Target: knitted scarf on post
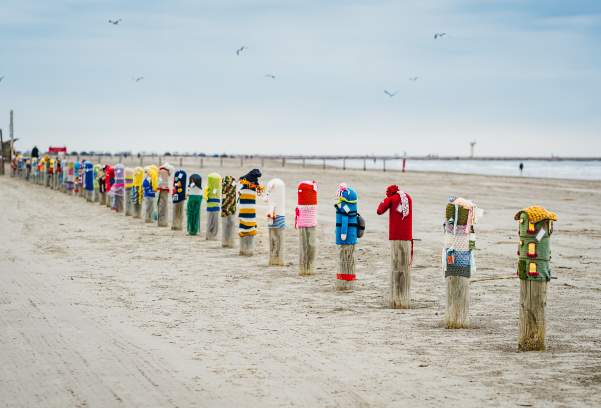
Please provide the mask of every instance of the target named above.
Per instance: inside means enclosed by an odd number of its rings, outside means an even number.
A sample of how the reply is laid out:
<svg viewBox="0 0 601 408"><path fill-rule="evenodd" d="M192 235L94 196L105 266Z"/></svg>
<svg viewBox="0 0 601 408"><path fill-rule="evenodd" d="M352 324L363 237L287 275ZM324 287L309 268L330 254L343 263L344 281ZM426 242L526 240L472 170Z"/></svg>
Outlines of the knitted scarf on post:
<svg viewBox="0 0 601 408"><path fill-rule="evenodd" d="M240 178L239 212L239 237L252 236L257 234L256 213L256 202L257 192L261 190L261 188L258 184L258 178L262 175L258 169L254 169L250 172Z"/></svg>
<svg viewBox="0 0 601 408"><path fill-rule="evenodd" d="M234 177L230 176L225 176L222 181L222 196L221 217L226 217L236 213L236 186Z"/></svg>

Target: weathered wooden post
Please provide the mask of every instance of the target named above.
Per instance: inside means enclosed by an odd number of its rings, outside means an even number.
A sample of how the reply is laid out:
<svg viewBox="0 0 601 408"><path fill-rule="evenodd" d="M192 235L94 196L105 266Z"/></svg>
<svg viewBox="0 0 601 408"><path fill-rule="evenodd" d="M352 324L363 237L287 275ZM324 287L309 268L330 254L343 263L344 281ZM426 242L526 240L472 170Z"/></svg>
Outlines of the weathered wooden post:
<svg viewBox="0 0 601 408"><path fill-rule="evenodd" d="M306 160L303 156L302 161L302 167L305 168L306 166L305 162Z"/></svg>
<svg viewBox="0 0 601 408"><path fill-rule="evenodd" d="M386 159L383 159L383 172L386 172Z"/></svg>
<svg viewBox="0 0 601 408"><path fill-rule="evenodd" d="M325 158L321 160L323 160L322 166L322 169L325 170L326 168L326 160Z"/></svg>
<svg viewBox="0 0 601 408"><path fill-rule="evenodd" d="M243 168L244 166L244 157L242 156L240 156L240 167Z"/></svg>
<svg viewBox="0 0 601 408"><path fill-rule="evenodd" d="M184 203L186 199L187 175L185 171L180 169L175 172L173 179L172 202L173 204L172 221L171 229L179 231L183 229L183 217Z"/></svg>
<svg viewBox="0 0 601 408"><path fill-rule="evenodd" d="M335 206L336 214L336 243L339 249L339 253L338 268L336 278L336 290L343 291L352 290L354 282L356 278L355 271L355 265L354 250L358 235L359 226L357 209L358 196L354 189L348 187L344 182L338 185L338 201Z"/></svg>
<svg viewBox="0 0 601 408"><path fill-rule="evenodd" d="M443 265L445 277L447 281L447 300L446 327L451 329L469 328L469 307L470 299L469 286L470 278L476 271L474 251L475 247L475 237L474 226L482 211L478 209L474 203L468 200L451 196L445 210L445 220L444 224L445 240Z"/></svg>
<svg viewBox="0 0 601 408"><path fill-rule="evenodd" d="M298 184L297 191L297 206L295 212L295 227L299 232L299 275L311 275L315 273L316 239L317 215L317 181L303 181Z"/></svg>
<svg viewBox="0 0 601 408"><path fill-rule="evenodd" d="M151 223L153 220L153 215L155 208L155 199L156 193L158 186L158 169L155 165L151 165L144 168L145 172L145 176L143 182L143 190L144 212L144 219L145 223Z"/></svg>
<svg viewBox="0 0 601 408"><path fill-rule="evenodd" d="M387 187L386 196L382 202L378 205L377 214L381 215L388 211L389 213L389 238L391 245L391 269L389 289L389 306L394 309L405 309L410 307L411 267L413 255L412 216L413 205L411 196L408 193L401 191L397 185L391 185Z"/></svg>
<svg viewBox="0 0 601 408"><path fill-rule="evenodd" d="M131 199L133 187L134 169L130 167L126 167L124 171L125 178L124 185L124 195L123 199L125 207L125 216L133 216L133 203Z"/></svg>
<svg viewBox="0 0 601 408"><path fill-rule="evenodd" d="M53 188L54 172L55 161L54 157L49 159L48 174L48 182L47 186L51 188L52 189ZM18 162L19 176L21 176L22 172L22 163L23 161L21 157L19 157Z"/></svg>
<svg viewBox="0 0 601 408"><path fill-rule="evenodd" d="M125 168L122 163L118 163L114 168L114 183L112 187L111 191L113 195L113 202L112 209L117 213L122 213L124 210L124 196L125 174Z"/></svg>
<svg viewBox="0 0 601 408"><path fill-rule="evenodd" d="M286 226L285 221L285 184L280 178L274 178L268 182L265 191L265 198L268 204L267 219L268 219L269 241L270 246L268 266L281 266L285 265L284 231Z"/></svg>
<svg viewBox="0 0 601 408"><path fill-rule="evenodd" d="M245 256L253 256L255 245L254 239L257 232L256 215L256 200L257 194L261 192L261 187L258 183L262 173L258 169L254 169L240 178L239 209L239 217L240 255Z"/></svg>
<svg viewBox="0 0 601 408"><path fill-rule="evenodd" d="M217 173L214 172L207 175L207 184L205 188L205 194L207 202L207 216L206 239L209 240L218 240L221 198L221 192L222 184L221 176Z"/></svg>
<svg viewBox="0 0 601 408"><path fill-rule="evenodd" d="M203 197L202 177L198 174L195 173L190 176L190 181L188 185L188 196L186 213L187 225L187 231L188 235L194 236L198 234L200 230L200 223L201 205Z"/></svg>
<svg viewBox="0 0 601 408"><path fill-rule="evenodd" d="M51 161L49 157L45 155L44 168L45 172L44 173L44 184L47 188L48 187L50 186L51 171Z"/></svg>
<svg viewBox="0 0 601 408"><path fill-rule="evenodd" d="M112 208L113 202L113 194L112 188L114 184L115 180L115 172L113 167L109 165L105 165L105 192L106 198L105 203L108 208Z"/></svg>
<svg viewBox="0 0 601 408"><path fill-rule="evenodd" d="M223 167L223 156L220 156L220 167Z"/></svg>
<svg viewBox="0 0 601 408"><path fill-rule="evenodd" d="M346 158L347 157L343 158L343 170L346 170Z"/></svg>
<svg viewBox="0 0 601 408"><path fill-rule="evenodd" d="M94 186L94 166L91 162L86 160L84 163L84 181L85 197L88 202L93 202Z"/></svg>
<svg viewBox="0 0 601 408"><path fill-rule="evenodd" d="M171 165L166 163L159 168L158 185L158 199L157 206L158 210L157 221L157 225L160 227L164 227L168 226L168 213L169 191L169 180L173 169Z"/></svg>
<svg viewBox="0 0 601 408"><path fill-rule="evenodd" d="M144 171L142 167L136 167L134 170L133 181L133 185L132 189L131 194L128 199L130 200L133 208L132 213L133 218L141 218L143 197L143 191Z"/></svg>
<svg viewBox="0 0 601 408"><path fill-rule="evenodd" d="M204 168L204 159L201 155L200 160L200 167L201 169Z"/></svg>
<svg viewBox="0 0 601 408"><path fill-rule="evenodd" d="M229 248L234 248L234 238L236 210L236 181L234 177L230 176L225 176L222 181L222 199L221 208L222 230L222 247Z"/></svg>
<svg viewBox="0 0 601 408"><path fill-rule="evenodd" d="M547 285L551 277L551 270L549 264L551 258L550 237L553 231L553 222L558 220L556 214L541 207L533 206L519 211L514 218L519 221L519 231L520 241L518 249L518 262L517 273L520 279L520 301L518 349L522 351L540 351L545 350L545 314Z"/></svg>

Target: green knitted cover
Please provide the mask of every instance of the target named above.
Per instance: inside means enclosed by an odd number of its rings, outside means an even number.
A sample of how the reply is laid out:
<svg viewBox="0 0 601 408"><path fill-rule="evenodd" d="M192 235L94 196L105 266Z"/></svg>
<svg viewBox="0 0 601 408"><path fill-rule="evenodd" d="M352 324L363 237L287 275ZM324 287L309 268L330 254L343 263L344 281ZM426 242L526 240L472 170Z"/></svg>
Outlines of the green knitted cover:
<svg viewBox="0 0 601 408"><path fill-rule="evenodd" d="M468 220L469 210L461 206L458 206L458 220L457 225L466 225ZM455 210L455 205L450 203L446 205L445 215L446 219L450 224L454 224Z"/></svg>
<svg viewBox="0 0 601 408"><path fill-rule="evenodd" d="M518 250L518 266L517 271L519 278L523 280L542 281L548 281L551 277L551 272L549 262L551 258L550 239L552 232L552 221L548 220L543 220L535 223L533 229L529 231L528 215L524 212L520 215L519 226L519 232L520 240ZM534 250L534 254L528 255L528 249L531 242L535 245ZM536 273L529 273L531 263L536 264ZM538 235L543 228L544 234Z"/></svg>
<svg viewBox="0 0 601 408"><path fill-rule="evenodd" d="M210 173L207 177L207 199L221 199L221 191L222 187L221 180L221 176L217 173ZM217 203L216 206L220 206Z"/></svg>

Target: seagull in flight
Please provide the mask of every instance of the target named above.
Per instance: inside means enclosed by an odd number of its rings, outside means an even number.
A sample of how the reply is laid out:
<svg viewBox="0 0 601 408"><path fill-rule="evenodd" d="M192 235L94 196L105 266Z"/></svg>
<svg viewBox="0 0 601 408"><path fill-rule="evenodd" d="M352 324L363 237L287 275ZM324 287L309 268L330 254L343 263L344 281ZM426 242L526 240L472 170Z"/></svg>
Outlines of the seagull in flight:
<svg viewBox="0 0 601 408"><path fill-rule="evenodd" d="M139 76L139 77L132 78L135 82L139 82L145 78L143 76Z"/></svg>
<svg viewBox="0 0 601 408"><path fill-rule="evenodd" d="M239 56L241 52L245 50L246 49L248 48L245 46L241 46L240 48L236 50L236 55Z"/></svg>
<svg viewBox="0 0 601 408"><path fill-rule="evenodd" d="M109 23L114 25L118 25L122 20L120 17L119 19L113 20L109 19L108 21Z"/></svg>
<svg viewBox="0 0 601 408"><path fill-rule="evenodd" d="M267 77L275 80L276 78L276 76L272 74L265 74L265 77Z"/></svg>
<svg viewBox="0 0 601 408"><path fill-rule="evenodd" d="M384 93L390 97L392 98L393 97L398 93L398 91L392 92L392 93L387 90L384 90Z"/></svg>
<svg viewBox="0 0 601 408"><path fill-rule="evenodd" d="M444 32L440 33L435 33L434 35L434 39L442 38L442 37L446 35L446 33Z"/></svg>
<svg viewBox="0 0 601 408"><path fill-rule="evenodd" d="M417 76L414 77L410 77L409 80L415 82L420 78Z"/></svg>

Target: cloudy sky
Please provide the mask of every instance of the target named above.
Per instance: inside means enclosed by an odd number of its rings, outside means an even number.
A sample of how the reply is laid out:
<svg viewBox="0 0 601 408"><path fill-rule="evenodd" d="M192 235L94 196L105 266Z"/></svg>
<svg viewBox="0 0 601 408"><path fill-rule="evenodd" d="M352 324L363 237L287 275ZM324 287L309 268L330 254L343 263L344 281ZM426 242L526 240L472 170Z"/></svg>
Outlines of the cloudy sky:
<svg viewBox="0 0 601 408"><path fill-rule="evenodd" d="M172 0L3 0L0 9L0 106L0 125L7 135L9 109L15 109L16 136L22 139L21 147L66 145L72 150L191 151L245 153L359 154L363 153L468 154L470 140L477 140L477 155L540 155L601 156L601 0L421 0L409 1L298 0ZM236 57L235 50L243 44L249 48ZM434 32L447 32L445 38L434 40ZM118 18L124 21L115 27L106 20ZM383 90L399 91L392 99Z"/></svg>

